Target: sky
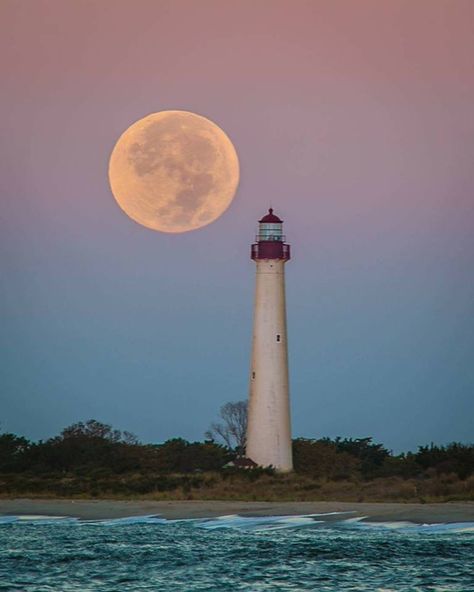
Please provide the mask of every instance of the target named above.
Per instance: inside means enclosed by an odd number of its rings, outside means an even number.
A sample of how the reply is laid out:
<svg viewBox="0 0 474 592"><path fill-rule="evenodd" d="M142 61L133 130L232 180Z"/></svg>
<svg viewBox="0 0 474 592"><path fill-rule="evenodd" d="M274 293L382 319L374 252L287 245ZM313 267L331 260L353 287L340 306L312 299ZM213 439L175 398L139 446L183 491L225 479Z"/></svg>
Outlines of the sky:
<svg viewBox="0 0 474 592"><path fill-rule="evenodd" d="M52 437L72 422L93 418L133 432L145 442L160 442L175 436L201 440L222 404L247 397L255 266L249 255L258 220L271 204L281 219L293 256L287 267L287 305L293 433L295 437L373 437L397 452L427 443L473 442L474 391L474 114L474 3L470 0L241 0L237 1L145 0L2 0L0 7L1 211L1 354L0 429L36 439ZM133 222L119 209L108 186L107 167L113 144L130 124L148 114L168 109L193 111L216 122L231 137L240 159L241 183L231 207L214 223L199 230L178 235L153 232Z"/></svg>

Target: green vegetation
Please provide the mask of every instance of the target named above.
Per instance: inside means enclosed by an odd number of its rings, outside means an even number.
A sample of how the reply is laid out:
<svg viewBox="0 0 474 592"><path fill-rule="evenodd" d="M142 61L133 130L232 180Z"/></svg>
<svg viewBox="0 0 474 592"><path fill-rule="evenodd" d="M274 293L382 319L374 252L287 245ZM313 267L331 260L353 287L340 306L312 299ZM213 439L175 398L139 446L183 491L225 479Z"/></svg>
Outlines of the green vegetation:
<svg viewBox="0 0 474 592"><path fill-rule="evenodd" d="M474 500L474 446L455 443L444 446L423 446L415 453L394 455L382 445L373 442L371 438L351 439L296 439L293 443L295 472L287 475L275 474L272 469L238 469L224 466L236 457L235 451L214 441L188 442L178 437L158 445L139 443L135 436L94 420L64 428L59 436L35 443L15 434L5 433L0 435L0 494L4 496L141 498L156 499L220 499L286 501L334 500L345 501L429 501Z"/></svg>

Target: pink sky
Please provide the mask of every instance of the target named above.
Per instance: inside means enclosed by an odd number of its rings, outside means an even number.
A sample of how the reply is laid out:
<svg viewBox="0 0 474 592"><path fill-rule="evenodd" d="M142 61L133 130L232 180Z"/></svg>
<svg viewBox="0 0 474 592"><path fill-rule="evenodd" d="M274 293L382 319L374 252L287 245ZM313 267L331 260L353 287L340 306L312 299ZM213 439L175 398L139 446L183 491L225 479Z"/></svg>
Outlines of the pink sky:
<svg viewBox="0 0 474 592"><path fill-rule="evenodd" d="M199 439L221 402L246 398L253 273L247 254L257 220L271 203L282 219L294 256L288 270L290 353L295 430L296 435L373 435L395 447L468 437L472 412L474 177L474 2L467 0L190 1L3 0L0 8L2 151L1 158L4 292L8 424L4 428L44 437L73 421L94 416L156 441L176 434ZM233 140L241 161L242 181L234 204L216 224L195 233L173 237L152 233L133 224L118 210L107 186L107 160L117 138L129 124L151 112L172 108L194 111L217 122ZM178 417L181 407L198 401L193 420ZM182 372L183 353L189 360L186 377Z"/></svg>

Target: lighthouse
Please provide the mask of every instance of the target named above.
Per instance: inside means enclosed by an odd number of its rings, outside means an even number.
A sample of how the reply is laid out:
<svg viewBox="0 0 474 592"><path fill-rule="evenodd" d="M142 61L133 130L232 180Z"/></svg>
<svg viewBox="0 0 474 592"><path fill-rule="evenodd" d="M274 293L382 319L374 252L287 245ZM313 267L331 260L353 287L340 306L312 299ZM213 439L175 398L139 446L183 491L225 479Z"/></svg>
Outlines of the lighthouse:
<svg viewBox="0 0 474 592"><path fill-rule="evenodd" d="M283 221L270 210L260 221L256 241L251 247L251 258L256 264L256 281L252 351L250 378L246 456L262 467L271 466L280 472L292 471L291 429L289 395L288 357L285 293L285 264L290 258L290 245L286 244L282 229Z"/></svg>

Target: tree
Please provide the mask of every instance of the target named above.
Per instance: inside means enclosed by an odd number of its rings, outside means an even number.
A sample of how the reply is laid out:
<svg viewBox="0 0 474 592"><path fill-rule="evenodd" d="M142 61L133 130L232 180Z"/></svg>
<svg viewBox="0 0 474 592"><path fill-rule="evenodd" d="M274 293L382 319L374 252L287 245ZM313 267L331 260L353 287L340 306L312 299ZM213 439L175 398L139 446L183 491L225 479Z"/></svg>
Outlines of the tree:
<svg viewBox="0 0 474 592"><path fill-rule="evenodd" d="M344 479L348 479L357 474L360 467L360 461L352 455L346 452L338 451L335 443L328 438L324 439L316 440L304 438L298 438L293 440L293 451L294 467L296 472L308 474L316 478L324 478L332 480Z"/></svg>
<svg viewBox="0 0 474 592"><path fill-rule="evenodd" d="M383 474L383 466L385 461L390 457L391 453L381 444L374 443L372 437L360 438L344 438L336 437L334 441L336 448L339 453L344 452L349 454L360 460L360 468L362 475L366 478L374 478Z"/></svg>
<svg viewBox="0 0 474 592"><path fill-rule="evenodd" d="M129 443L137 443L136 437L128 432L123 433L119 430L114 429L109 425L103 423L93 419L84 422L79 422L67 427L63 429L60 436L62 440L73 438L98 439L116 443L123 441Z"/></svg>
<svg viewBox="0 0 474 592"><path fill-rule="evenodd" d="M152 470L164 473L184 473L196 471L202 471L219 470L229 459L228 451L222 446L213 442L189 442L181 438L173 438L159 445L153 447L154 456L153 461Z"/></svg>
<svg viewBox="0 0 474 592"><path fill-rule="evenodd" d="M26 453L31 445L29 441L23 437L17 436L11 433L5 433L0 435L0 471L13 471L18 469L21 470L24 468L22 460L23 461Z"/></svg>
<svg viewBox="0 0 474 592"><path fill-rule="evenodd" d="M460 479L465 479L474 473L474 446L457 442L453 442L445 446L436 446L432 442L430 446L420 446L418 452L412 455L416 462L423 470L435 470L438 474L447 473L456 473Z"/></svg>
<svg viewBox="0 0 474 592"><path fill-rule="evenodd" d="M29 454L30 466L36 466L39 471L88 471L103 467L115 473L138 469L140 465L140 447L136 438L133 434L114 429L109 425L92 419L85 422L78 422L63 429L60 435L32 446Z"/></svg>
<svg viewBox="0 0 474 592"><path fill-rule="evenodd" d="M240 454L244 454L246 444L248 407L247 401L239 401L237 402L229 402L222 406L220 410L220 417L222 422L211 424L210 428L205 435L209 440L222 440L229 449L234 449Z"/></svg>

